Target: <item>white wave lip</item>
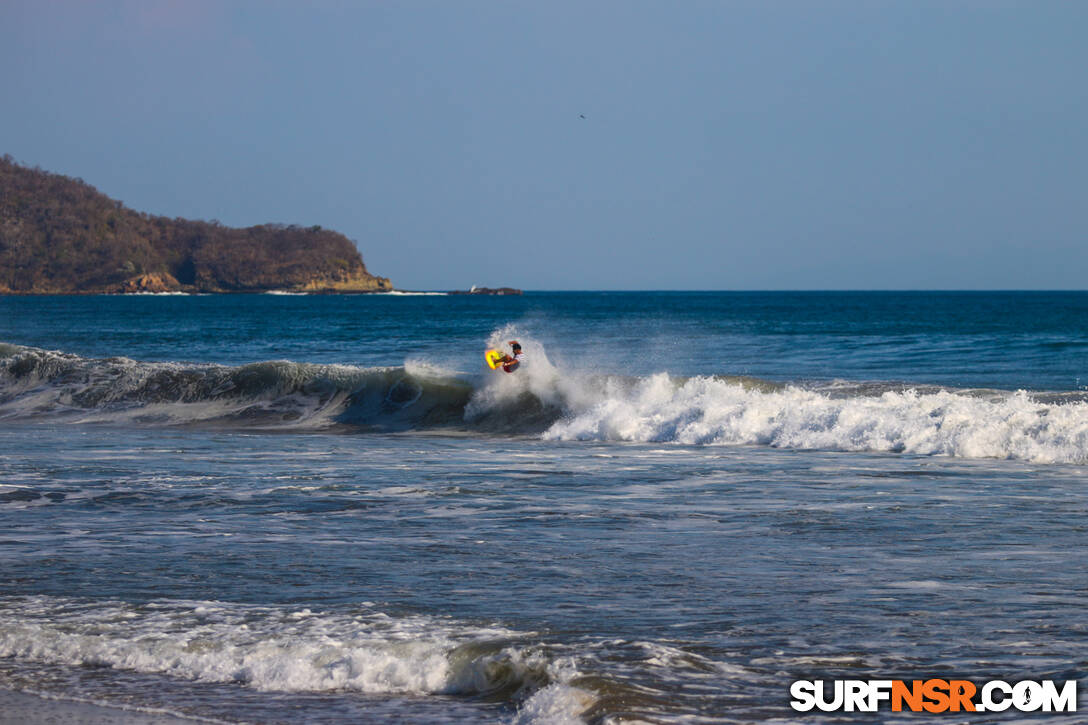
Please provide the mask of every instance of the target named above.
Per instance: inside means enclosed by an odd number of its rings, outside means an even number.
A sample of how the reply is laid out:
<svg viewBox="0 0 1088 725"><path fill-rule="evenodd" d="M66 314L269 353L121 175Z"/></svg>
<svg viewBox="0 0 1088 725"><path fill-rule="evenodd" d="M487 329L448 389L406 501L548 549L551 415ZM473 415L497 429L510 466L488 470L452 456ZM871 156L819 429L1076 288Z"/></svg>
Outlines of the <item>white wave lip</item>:
<svg viewBox="0 0 1088 725"><path fill-rule="evenodd" d="M169 602L138 606L119 602L99 603L48 597L27 597L0 603L0 656L58 665L95 665L204 682L234 682L262 691L308 692L353 691L371 694L472 694L508 691L520 706L517 722L539 722L534 713L572 722L592 703L591 695L568 683L577 673L570 661L549 659L539 648L517 644L529 635L497 627L479 627L431 617L391 617L369 608L350 614L332 614L210 602Z"/></svg>
<svg viewBox="0 0 1088 725"><path fill-rule="evenodd" d="M593 404L576 408L544 433L544 439L661 442L692 444L752 444L788 448L852 451L895 452L975 458L1016 459L1040 463L1088 463L1088 402L1049 404L1034 401L1023 391L981 397L954 392L887 391L880 395L838 398L790 386L779 391L753 390L737 384L703 376L680 382L663 373L631 383L617 379L608 380Z"/></svg>

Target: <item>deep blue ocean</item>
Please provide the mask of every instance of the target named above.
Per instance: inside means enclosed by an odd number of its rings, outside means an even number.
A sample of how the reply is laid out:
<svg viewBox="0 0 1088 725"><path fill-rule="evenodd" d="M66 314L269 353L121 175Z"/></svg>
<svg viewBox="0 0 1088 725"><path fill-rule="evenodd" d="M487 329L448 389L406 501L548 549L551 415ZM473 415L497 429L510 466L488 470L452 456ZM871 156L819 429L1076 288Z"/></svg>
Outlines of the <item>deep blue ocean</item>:
<svg viewBox="0 0 1088 725"><path fill-rule="evenodd" d="M419 295L305 295L0 297L0 688L227 723L705 723L887 721L893 714L794 713L789 684L798 679L1080 680L1082 701L1088 694L1088 292L972 292L537 292L518 297ZM487 369L482 353L516 338L526 349L521 368L511 374ZM1009 723L1028 716L1010 712L964 717L894 714L897 720ZM1088 714L1038 716L1048 722L1088 722Z"/></svg>

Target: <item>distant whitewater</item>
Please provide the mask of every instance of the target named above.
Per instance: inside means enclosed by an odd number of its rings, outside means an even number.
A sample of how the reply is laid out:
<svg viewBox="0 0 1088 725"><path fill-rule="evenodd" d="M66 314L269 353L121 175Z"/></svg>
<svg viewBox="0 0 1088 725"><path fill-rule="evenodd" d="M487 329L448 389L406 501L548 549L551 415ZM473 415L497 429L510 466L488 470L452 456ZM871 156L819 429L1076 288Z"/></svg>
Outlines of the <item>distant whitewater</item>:
<svg viewBox="0 0 1088 725"><path fill-rule="evenodd" d="M566 374L552 365L541 345L525 338L527 364L517 374L470 374L444 370L414 361L398 367L368 368L275 361L238 366L168 362L139 362L125 358L96 359L28 347L0 344L0 420L56 420L77 423L184 425L205 424L236 428L364 431L457 430L483 435L533 435L548 440L653 442L693 445L754 445L814 450L887 452L977 458L1016 459L1040 463L1088 463L1088 401L1084 392L1042 393L914 387L878 383L801 386L733 376L676 377L664 372L645 377ZM506 335L500 330L491 342L497 346Z"/></svg>

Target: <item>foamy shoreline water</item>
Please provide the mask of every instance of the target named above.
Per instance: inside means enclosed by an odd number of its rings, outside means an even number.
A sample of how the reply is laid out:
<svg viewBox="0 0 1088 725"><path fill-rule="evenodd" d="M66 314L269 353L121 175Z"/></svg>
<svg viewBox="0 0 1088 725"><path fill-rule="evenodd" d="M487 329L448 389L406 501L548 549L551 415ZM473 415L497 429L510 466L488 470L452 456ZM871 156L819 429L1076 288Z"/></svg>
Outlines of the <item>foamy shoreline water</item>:
<svg viewBox="0 0 1088 725"><path fill-rule="evenodd" d="M0 725L189 725L214 722L206 719L184 718L171 713L159 712L146 712L87 702L66 700L42 696L0 688Z"/></svg>

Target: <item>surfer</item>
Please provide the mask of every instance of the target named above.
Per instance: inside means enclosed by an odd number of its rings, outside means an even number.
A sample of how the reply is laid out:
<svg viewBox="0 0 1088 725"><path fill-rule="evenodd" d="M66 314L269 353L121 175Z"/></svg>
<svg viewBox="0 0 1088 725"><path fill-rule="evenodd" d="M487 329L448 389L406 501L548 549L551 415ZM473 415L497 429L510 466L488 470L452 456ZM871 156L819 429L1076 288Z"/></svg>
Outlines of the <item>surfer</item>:
<svg viewBox="0 0 1088 725"><path fill-rule="evenodd" d="M496 370L501 367L506 373L511 373L519 367L522 354L522 349L520 344L517 340L513 340L508 343L511 348L511 355L496 349L490 349L485 352L485 359L488 365L492 370Z"/></svg>
<svg viewBox="0 0 1088 725"><path fill-rule="evenodd" d="M506 373L511 373L519 367L522 354L522 348L518 341L514 340L509 342L512 354L508 355L504 353L498 362Z"/></svg>

